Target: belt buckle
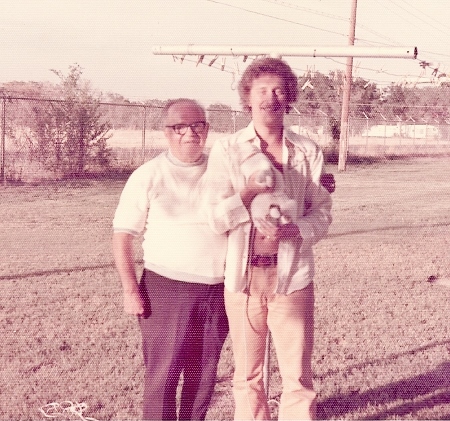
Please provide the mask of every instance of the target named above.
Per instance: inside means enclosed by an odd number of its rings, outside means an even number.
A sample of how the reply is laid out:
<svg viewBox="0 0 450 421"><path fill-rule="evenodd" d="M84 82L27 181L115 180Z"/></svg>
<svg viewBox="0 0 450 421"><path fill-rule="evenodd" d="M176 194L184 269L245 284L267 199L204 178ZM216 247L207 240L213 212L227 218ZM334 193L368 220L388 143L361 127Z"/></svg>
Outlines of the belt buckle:
<svg viewBox="0 0 450 421"><path fill-rule="evenodd" d="M257 264L263 267L267 267L272 265L273 261L273 256L266 256L262 255L264 256L259 256L258 259Z"/></svg>
<svg viewBox="0 0 450 421"><path fill-rule="evenodd" d="M270 267L276 265L276 259L277 259L276 255L255 255L252 260L252 265L258 267Z"/></svg>

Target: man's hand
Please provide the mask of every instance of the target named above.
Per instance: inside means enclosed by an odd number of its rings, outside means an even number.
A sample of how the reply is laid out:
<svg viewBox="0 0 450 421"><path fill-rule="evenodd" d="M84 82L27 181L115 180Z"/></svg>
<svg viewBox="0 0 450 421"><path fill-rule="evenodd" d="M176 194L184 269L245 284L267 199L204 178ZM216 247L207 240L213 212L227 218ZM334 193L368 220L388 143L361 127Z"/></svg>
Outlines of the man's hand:
<svg viewBox="0 0 450 421"><path fill-rule="evenodd" d="M125 232L115 232L113 235L113 250L115 263L121 279L123 289L124 309L127 314L134 315L140 315L144 314L144 302L139 291L138 283L136 278L135 265L135 261L133 251L133 242L134 236Z"/></svg>
<svg viewBox="0 0 450 421"><path fill-rule="evenodd" d="M124 311L128 314L138 316L143 315L144 311L144 302L139 291L124 291L123 297L124 299Z"/></svg>
<svg viewBox="0 0 450 421"><path fill-rule="evenodd" d="M256 181L259 173L259 170L250 176L244 189L240 193L242 201L248 210L251 203L255 196L261 193L272 192L274 191L275 187L274 185L270 186L262 185Z"/></svg>
<svg viewBox="0 0 450 421"><path fill-rule="evenodd" d="M280 239L286 240L290 240L297 239L300 243L301 245L302 239L302 238L300 234L300 231L297 225L291 222L286 224L285 224L278 227L278 231L277 235L278 235Z"/></svg>
<svg viewBox="0 0 450 421"><path fill-rule="evenodd" d="M320 181L323 187L324 187L329 191L327 192L332 193L335 191L336 185L334 175L331 173L323 173L321 176Z"/></svg>
<svg viewBox="0 0 450 421"><path fill-rule="evenodd" d="M299 239L301 241L300 231L297 225L291 222L283 225L275 225L269 221L263 218L255 218L254 223L258 230L268 239L275 241L295 239Z"/></svg>

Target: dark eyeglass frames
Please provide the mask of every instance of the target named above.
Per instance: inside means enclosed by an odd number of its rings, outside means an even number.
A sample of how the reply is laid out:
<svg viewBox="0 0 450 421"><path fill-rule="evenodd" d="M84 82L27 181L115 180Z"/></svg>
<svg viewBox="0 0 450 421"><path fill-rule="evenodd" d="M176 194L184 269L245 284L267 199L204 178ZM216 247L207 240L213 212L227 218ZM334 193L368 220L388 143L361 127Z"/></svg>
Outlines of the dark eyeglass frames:
<svg viewBox="0 0 450 421"><path fill-rule="evenodd" d="M197 134L199 134L203 133L206 128L207 124L205 121L200 121L189 124L181 124L169 125L165 127L172 128L176 134L182 135L186 134L189 127L190 127L193 132Z"/></svg>

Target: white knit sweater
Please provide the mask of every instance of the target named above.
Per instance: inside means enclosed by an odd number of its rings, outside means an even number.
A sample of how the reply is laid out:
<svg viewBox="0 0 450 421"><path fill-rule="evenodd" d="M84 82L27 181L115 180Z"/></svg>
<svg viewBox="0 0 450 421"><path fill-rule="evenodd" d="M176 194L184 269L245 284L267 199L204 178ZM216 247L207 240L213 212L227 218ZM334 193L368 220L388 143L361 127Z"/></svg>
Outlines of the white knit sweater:
<svg viewBox="0 0 450 421"><path fill-rule="evenodd" d="M216 234L210 229L206 215L202 191L203 175L206 169L206 156L195 164L186 164L179 161L168 152L164 152L135 170L128 180L122 192L113 222L114 232L128 232L136 236L144 231L143 251L145 267L169 278L181 281L210 284L222 283L227 244L227 236Z"/></svg>

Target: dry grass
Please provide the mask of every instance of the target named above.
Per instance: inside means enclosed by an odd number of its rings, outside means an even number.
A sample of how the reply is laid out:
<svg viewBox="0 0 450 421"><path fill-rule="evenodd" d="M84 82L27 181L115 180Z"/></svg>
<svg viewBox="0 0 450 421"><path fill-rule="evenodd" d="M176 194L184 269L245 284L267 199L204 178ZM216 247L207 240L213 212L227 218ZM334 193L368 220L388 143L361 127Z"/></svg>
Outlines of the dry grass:
<svg viewBox="0 0 450 421"><path fill-rule="evenodd" d="M334 195L334 220L329 237L317 246L316 307L316 343L314 361L317 388L320 394L319 415L325 419L450 419L450 330L448 321L450 312L450 288L426 280L436 278L442 280L450 277L450 181L448 177L448 158L385 163L366 167L352 167L345 173L336 173L337 189ZM99 420L139 419L143 376L139 334L135 321L122 312L121 293L110 250L111 220L123 182L118 181L104 182L84 182L0 188L0 239L0 320L2 332L0 379L0 420L36 420L44 418L38 409L47 403L68 400L87 403L88 407L84 414ZM216 389L208 419L232 419L231 379L233 362L228 341L223 350ZM273 355L270 397L276 399L281 391L276 361Z"/></svg>

